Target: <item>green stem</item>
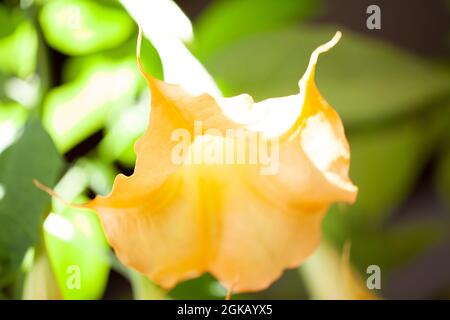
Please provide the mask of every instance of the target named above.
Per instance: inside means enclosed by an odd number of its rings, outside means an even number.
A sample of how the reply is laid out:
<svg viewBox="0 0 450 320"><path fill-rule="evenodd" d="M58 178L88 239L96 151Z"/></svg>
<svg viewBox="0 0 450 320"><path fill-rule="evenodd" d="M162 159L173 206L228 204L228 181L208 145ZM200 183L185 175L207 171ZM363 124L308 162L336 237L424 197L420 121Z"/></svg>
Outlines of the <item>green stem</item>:
<svg viewBox="0 0 450 320"><path fill-rule="evenodd" d="M130 270L130 278L133 292L134 300L161 300L168 299L167 294L162 289L152 282L145 276L137 272Z"/></svg>

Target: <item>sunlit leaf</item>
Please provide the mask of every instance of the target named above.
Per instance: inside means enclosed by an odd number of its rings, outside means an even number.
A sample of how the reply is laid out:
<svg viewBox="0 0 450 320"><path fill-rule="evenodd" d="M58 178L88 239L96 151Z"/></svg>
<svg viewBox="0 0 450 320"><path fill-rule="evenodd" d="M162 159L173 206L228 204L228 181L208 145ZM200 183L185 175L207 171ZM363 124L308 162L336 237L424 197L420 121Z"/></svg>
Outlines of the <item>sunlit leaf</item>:
<svg viewBox="0 0 450 320"><path fill-rule="evenodd" d="M80 73L83 73L90 69L96 68L97 65L108 62L112 64L117 63L124 59L133 57L134 60L135 56L136 45L135 41L136 37L130 37L132 38L119 47L109 50L103 51L99 53L88 55L71 57L67 59L62 72L63 82L71 82L76 80L80 77ZM142 62L146 70L157 77L162 79L163 73L161 62L158 53L151 43L147 39L143 39L142 44Z"/></svg>
<svg viewBox="0 0 450 320"><path fill-rule="evenodd" d="M265 0L263 4L258 0L223 0L219 1L215 1L202 12L195 25L195 47L196 53L200 56L207 57L224 46L232 42L254 33L269 31L294 22L314 15L320 5L320 1L304 0Z"/></svg>
<svg viewBox="0 0 450 320"><path fill-rule="evenodd" d="M103 160L110 162L118 160L123 164L130 167L134 165L135 158L134 145L138 137L143 133L146 126L149 112L148 107L148 93L140 95L137 101L124 104L118 108L109 108L108 115L105 122L104 133L104 138L99 147L99 154ZM72 81L78 78L80 70L87 70L95 67L101 61L109 61L113 62L122 57L135 54L135 41L131 41L121 48L97 55L93 55L85 57L78 57L70 59L65 68L63 74L65 81ZM142 63L147 71L159 78L163 78L163 72L161 62L158 53L148 40L144 40L142 47ZM139 83L144 85L143 78Z"/></svg>
<svg viewBox="0 0 450 320"><path fill-rule="evenodd" d="M117 60L105 60L102 55L89 60L90 68L83 68L82 72L76 80L54 89L49 93L45 101L43 120L48 131L54 140L59 150L65 152L81 141L102 128L108 113L114 108L122 108L131 104L142 80L137 73L135 60L131 57L127 57Z"/></svg>
<svg viewBox="0 0 450 320"><path fill-rule="evenodd" d="M59 213L53 213L48 216L44 224L44 229L45 241L51 265L56 277L61 292L64 299L98 299L102 297L108 278L109 269L108 252L108 246L103 234L103 231L97 217L93 214L84 210L74 209L69 208Z"/></svg>
<svg viewBox="0 0 450 320"><path fill-rule="evenodd" d="M26 119L27 114L27 110L23 107L18 104L14 103L0 103L0 133L1 131L0 140L0 153L13 142L18 135Z"/></svg>
<svg viewBox="0 0 450 320"><path fill-rule="evenodd" d="M46 246L52 267L55 273L62 295L64 299L100 299L107 284L109 267L108 246L104 237L103 231L97 217L90 212L74 208L68 208L57 199L53 199L53 213L46 218L44 225ZM87 187L91 187L97 192L107 193L111 187L113 177L115 172L109 166L87 158L82 158L70 169L58 183L54 190L62 197L73 203L87 200L79 196Z"/></svg>
<svg viewBox="0 0 450 320"><path fill-rule="evenodd" d="M103 195L107 195L111 190L117 171L112 165L101 161L96 158L81 158L77 163L77 167L82 169L87 179L87 186L92 189L95 193Z"/></svg>
<svg viewBox="0 0 450 320"><path fill-rule="evenodd" d="M129 17L120 5L113 1L68 0L53 0L45 2L41 11L39 19L45 37L49 44L61 52L71 55L85 54L115 47L122 43L132 34L135 29L134 23Z"/></svg>
<svg viewBox="0 0 450 320"><path fill-rule="evenodd" d="M144 132L148 122L149 111L148 106L149 102L148 95L145 95L138 104L126 109L121 110L107 123L105 136L99 146L99 153L102 158L109 162L116 160L129 167L133 167L135 162L136 156L134 150L134 146L137 140Z"/></svg>
<svg viewBox="0 0 450 320"><path fill-rule="evenodd" d="M35 74L34 75L26 78L27 79L22 79L18 77L14 77L2 78L0 74L0 85L2 86L3 92L0 93L0 99L4 98L4 101L13 101L22 105L30 109L34 108L38 104L40 99L42 95L42 89L46 85L42 83L42 80L39 75Z"/></svg>
<svg viewBox="0 0 450 320"><path fill-rule="evenodd" d="M23 13L18 10L9 10L0 3L0 72L15 75L24 78L28 76L35 70L37 58L38 40L37 32L31 22L26 19Z"/></svg>
<svg viewBox="0 0 450 320"><path fill-rule="evenodd" d="M31 180L36 179L50 186L54 184L60 172L63 163L50 138L37 119L32 118L26 125L22 136L11 146L0 155L0 185L2 190L0 200L0 284L8 281L17 271L28 248L36 244L39 238L42 219L50 200L48 196L34 186Z"/></svg>

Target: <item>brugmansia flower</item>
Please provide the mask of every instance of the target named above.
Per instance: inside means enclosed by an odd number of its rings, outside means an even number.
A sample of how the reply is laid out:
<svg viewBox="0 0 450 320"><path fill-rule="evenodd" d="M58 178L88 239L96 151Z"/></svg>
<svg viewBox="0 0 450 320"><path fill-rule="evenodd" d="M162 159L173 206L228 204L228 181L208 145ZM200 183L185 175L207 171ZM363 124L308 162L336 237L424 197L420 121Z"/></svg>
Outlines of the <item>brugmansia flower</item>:
<svg viewBox="0 0 450 320"><path fill-rule="evenodd" d="M142 273L164 288L171 288L180 281L196 277L210 271L222 284L236 292L263 290L278 278L284 269L298 266L319 244L321 221L331 203L338 201L354 202L357 190L348 177L350 153L343 126L338 115L321 96L313 81L318 55L334 46L341 36L339 32L331 41L319 47L313 52L306 72L299 83L299 94L256 102L248 94L225 99L205 94L191 95L180 86L166 83L144 73L151 92L151 112L148 128L135 147L137 158L134 173L130 176L118 175L108 197L98 196L85 206L98 212L109 242L122 262ZM258 136L258 144L238 144L243 134L248 142L253 133ZM261 151L269 153L272 161L270 170L263 171L268 168ZM238 157L255 160L239 162Z"/></svg>

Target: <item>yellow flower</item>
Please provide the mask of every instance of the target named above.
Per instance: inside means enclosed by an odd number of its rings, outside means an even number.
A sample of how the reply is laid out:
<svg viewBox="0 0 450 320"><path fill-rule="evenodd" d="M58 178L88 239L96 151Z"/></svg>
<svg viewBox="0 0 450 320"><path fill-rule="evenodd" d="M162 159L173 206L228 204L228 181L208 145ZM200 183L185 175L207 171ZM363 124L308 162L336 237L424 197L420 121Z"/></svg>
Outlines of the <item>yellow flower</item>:
<svg viewBox="0 0 450 320"><path fill-rule="evenodd" d="M299 82L300 90L299 94L256 102L248 94L225 99L205 94L193 96L179 86L162 82L144 73L151 91L151 112L148 128L135 147L137 158L134 174L130 176L117 175L110 196L98 196L85 206L98 212L109 242L122 262L142 273L164 288L171 288L179 282L210 272L224 285L236 292L261 290L267 287L281 275L284 269L296 267L315 250L320 240L321 221L331 203L337 201L354 202L357 190L348 177L350 153L343 126L338 115L321 96L314 83L315 68L319 54L334 46L341 36L339 32L331 41L317 48L312 54L307 71Z"/></svg>

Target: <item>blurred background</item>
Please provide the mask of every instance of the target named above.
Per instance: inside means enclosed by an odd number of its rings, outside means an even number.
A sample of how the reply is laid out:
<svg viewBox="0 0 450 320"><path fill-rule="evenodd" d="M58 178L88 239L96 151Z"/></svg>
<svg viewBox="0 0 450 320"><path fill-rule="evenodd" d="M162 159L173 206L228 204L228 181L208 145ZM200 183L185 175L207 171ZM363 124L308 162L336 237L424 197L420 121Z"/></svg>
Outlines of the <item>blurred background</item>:
<svg viewBox="0 0 450 320"><path fill-rule="evenodd" d="M136 66L135 52L138 21L150 40L144 40L142 51L143 63L148 73L165 80L180 78L187 69L185 62L200 61L225 96L247 92L257 100L296 93L298 80L304 72L311 52L341 29L344 37L331 52L321 56L317 72L317 84L323 96L338 112L343 120L351 148L351 177L360 190L356 204L349 206L339 204L332 207L323 224L324 244L313 259L298 269L288 271L270 288L260 293L239 295L234 298L289 299L337 298L343 289L338 268L343 244L351 241L350 263L364 285L369 265L380 265L383 285L373 293L385 299L450 299L450 1L396 0L373 1L359 0L196 0L184 1L154 0L140 3L134 0L5 0L0 3L0 299L139 299L146 298L223 299L226 291L209 275L183 283L167 293L120 263L108 247L98 220L92 213L67 207L36 188L30 181L35 178L53 188L67 200L82 203L96 194L108 194L116 173L133 173L135 157L133 145L146 127L149 109L148 89ZM381 29L368 30L366 8L374 3L381 8ZM201 81L194 73L190 82Z"/></svg>

